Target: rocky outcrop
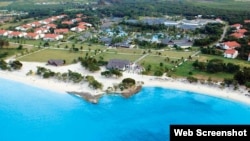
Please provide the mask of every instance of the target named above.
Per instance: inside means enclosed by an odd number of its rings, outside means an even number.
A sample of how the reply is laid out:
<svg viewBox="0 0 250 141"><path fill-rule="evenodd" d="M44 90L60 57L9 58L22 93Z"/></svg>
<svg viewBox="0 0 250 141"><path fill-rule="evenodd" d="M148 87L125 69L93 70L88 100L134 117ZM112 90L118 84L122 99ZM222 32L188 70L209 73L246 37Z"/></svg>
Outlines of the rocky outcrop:
<svg viewBox="0 0 250 141"><path fill-rule="evenodd" d="M92 104L97 104L99 100L99 99L102 95L103 94L97 95L92 95L91 93L85 92L66 92L69 94L81 97L82 98L89 102L94 103Z"/></svg>
<svg viewBox="0 0 250 141"><path fill-rule="evenodd" d="M133 86L129 88L122 91L121 94L123 97L128 98L138 93L142 88L142 86L140 85L136 86Z"/></svg>

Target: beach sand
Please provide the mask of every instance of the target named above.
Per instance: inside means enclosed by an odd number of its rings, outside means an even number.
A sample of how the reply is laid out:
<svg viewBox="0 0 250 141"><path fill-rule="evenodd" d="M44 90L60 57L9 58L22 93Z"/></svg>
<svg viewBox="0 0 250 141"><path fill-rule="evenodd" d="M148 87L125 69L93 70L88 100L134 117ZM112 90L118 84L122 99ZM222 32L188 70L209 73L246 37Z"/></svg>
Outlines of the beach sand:
<svg viewBox="0 0 250 141"><path fill-rule="evenodd" d="M103 90L106 90L107 88L119 83L125 78L129 77L135 79L136 81L140 81L144 82L143 87L161 87L195 92L200 94L204 94L208 95L222 98L229 99L245 103L250 104L250 96L245 96L248 92L243 86L236 90L233 90L233 88L227 88L229 87L222 88L218 85L212 85L196 83L190 83L184 79L174 79L167 77L159 77L149 76L131 73L124 72L122 78L108 78L101 76L100 72L104 70L104 68L98 72L93 73L86 70L82 67L80 63L69 65L57 67L48 65L46 63L30 62L22 62L23 66L21 70L13 71L4 71L0 70L0 78L6 79L23 83L29 85L65 94L70 91L83 92L87 92L93 95L99 95L105 93L104 91L96 90L89 88L88 84L89 83L85 82L78 84L71 82L64 82L54 79L48 78L50 79L44 79L39 76L35 75L36 74L27 76L26 74L31 70L35 73L38 66L43 67L50 69L55 72L68 72L68 70L75 71L85 76L90 75L94 76L96 80L100 82L104 85Z"/></svg>

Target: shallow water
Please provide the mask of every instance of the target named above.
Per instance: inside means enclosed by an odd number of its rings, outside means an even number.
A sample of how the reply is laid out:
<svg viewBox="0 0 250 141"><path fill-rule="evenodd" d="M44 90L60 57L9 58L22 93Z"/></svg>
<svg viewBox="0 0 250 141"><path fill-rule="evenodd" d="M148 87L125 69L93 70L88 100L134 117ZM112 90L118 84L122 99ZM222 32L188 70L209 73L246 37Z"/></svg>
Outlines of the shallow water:
<svg viewBox="0 0 250 141"><path fill-rule="evenodd" d="M32 87L0 78L0 141L15 141L19 140L28 141L84 141L125 141L129 140L134 141L156 141L169 140L169 124L250 124L250 105L248 105L236 102L194 93L156 87L149 87L143 88L141 92L131 98L126 99L116 95L108 95L101 98L99 104L95 105L87 102L75 96L65 94L60 94L42 89Z"/></svg>

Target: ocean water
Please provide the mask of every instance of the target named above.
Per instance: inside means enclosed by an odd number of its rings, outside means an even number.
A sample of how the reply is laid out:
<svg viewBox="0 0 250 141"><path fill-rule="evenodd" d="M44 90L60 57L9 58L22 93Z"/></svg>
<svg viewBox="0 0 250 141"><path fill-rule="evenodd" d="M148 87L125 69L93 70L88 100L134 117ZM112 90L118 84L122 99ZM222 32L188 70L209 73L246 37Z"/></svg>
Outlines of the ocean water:
<svg viewBox="0 0 250 141"><path fill-rule="evenodd" d="M106 95L101 98L99 104L92 104L85 101L78 97L65 94L60 94L42 89L32 87L22 84L3 79L0 79L0 141L128 141L169 141L169 124L250 124L250 105L240 103L193 93L157 87L149 87L143 88L141 92L131 98L127 99L116 95Z"/></svg>

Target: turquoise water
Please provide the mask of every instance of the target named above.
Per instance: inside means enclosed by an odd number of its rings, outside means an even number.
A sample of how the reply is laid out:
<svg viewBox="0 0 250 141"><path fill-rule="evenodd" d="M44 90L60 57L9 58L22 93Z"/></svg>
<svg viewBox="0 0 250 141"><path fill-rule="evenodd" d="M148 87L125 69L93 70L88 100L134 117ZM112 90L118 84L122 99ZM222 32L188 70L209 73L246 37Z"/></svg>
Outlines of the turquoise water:
<svg viewBox="0 0 250 141"><path fill-rule="evenodd" d="M45 90L32 87L0 78L0 141L91 141L142 141L169 141L169 124L250 124L250 105L243 104L212 97L182 91L165 89L158 87L151 87L143 88L141 92L129 99L126 99L119 96L111 95L102 97L99 104L96 105L86 102L80 98L65 94L59 94Z"/></svg>

